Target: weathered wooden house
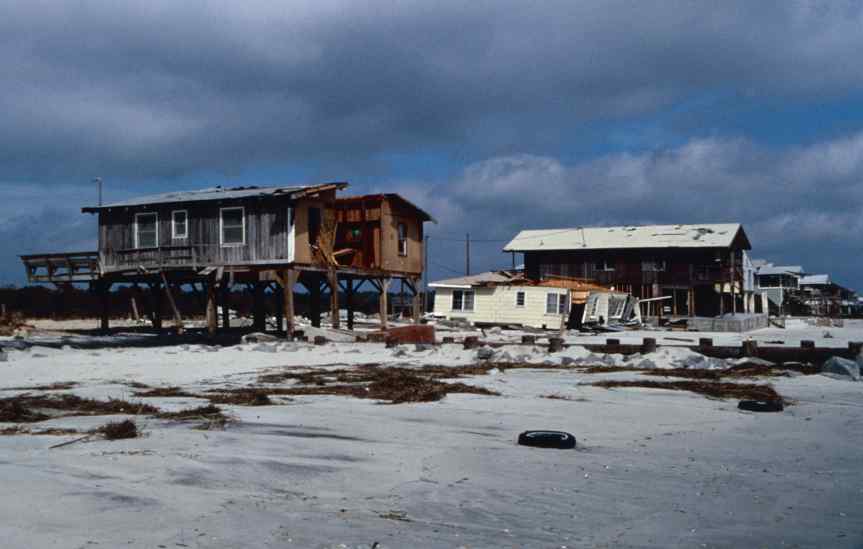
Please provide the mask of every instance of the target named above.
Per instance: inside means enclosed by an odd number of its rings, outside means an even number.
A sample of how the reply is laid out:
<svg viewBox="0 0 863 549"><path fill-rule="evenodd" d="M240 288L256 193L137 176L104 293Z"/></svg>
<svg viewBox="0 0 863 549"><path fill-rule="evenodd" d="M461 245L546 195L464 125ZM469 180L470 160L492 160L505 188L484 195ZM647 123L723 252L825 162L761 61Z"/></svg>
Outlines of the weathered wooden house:
<svg viewBox="0 0 863 549"><path fill-rule="evenodd" d="M671 299L651 303L646 315L715 316L730 312L754 312L754 303L751 268L746 252L752 248L741 224L704 224L696 225L625 226L522 231L504 247L504 252L524 253L526 277L539 281L559 276L581 278L643 299L667 296Z"/></svg>
<svg viewBox="0 0 863 549"><path fill-rule="evenodd" d="M224 292L233 282L256 284L256 296L265 285L277 282L283 290L289 332L292 326L294 284L301 282L312 295L312 322L318 324L320 292L329 287L332 322L338 326L338 288L347 294L348 322L352 325L351 295L366 280L381 292L382 311L386 311L386 294L391 279L402 279L416 296L423 269L423 224L432 217L395 193L339 198L336 193L349 185L339 182L306 186L213 188L195 191L167 193L81 209L86 213L98 214L98 251L73 254L45 254L22 256L30 282L94 282L105 292L114 283L144 283L170 291L170 285L201 282L208 288L208 310L214 316L217 288Z"/></svg>

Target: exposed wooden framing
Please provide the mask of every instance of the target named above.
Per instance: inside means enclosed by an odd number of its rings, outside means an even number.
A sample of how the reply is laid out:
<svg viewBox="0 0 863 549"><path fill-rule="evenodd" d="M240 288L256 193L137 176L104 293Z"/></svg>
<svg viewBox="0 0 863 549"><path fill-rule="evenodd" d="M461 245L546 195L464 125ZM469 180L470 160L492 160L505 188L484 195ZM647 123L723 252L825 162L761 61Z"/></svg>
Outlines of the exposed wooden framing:
<svg viewBox="0 0 863 549"><path fill-rule="evenodd" d="M383 291L382 287L379 281L375 279L369 277L368 281L379 293ZM359 285L358 288L356 289L359 289Z"/></svg>
<svg viewBox="0 0 863 549"><path fill-rule="evenodd" d="M163 286L174 316L175 326L178 334L183 334L184 328L181 314L174 299L172 291L164 271L160 273Z"/></svg>
<svg viewBox="0 0 863 549"><path fill-rule="evenodd" d="M354 289L355 292L360 290L364 283L368 281L368 279L366 278L357 278L358 282L355 288Z"/></svg>

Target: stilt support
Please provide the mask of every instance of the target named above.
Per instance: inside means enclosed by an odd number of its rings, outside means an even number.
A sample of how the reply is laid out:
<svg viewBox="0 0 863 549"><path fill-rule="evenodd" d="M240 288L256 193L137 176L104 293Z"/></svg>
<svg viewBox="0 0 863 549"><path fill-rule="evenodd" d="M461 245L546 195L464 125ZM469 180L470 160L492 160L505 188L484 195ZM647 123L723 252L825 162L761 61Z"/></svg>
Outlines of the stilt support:
<svg viewBox="0 0 863 549"><path fill-rule="evenodd" d="M339 287L337 278L338 276L336 270L330 270L327 274L328 283L330 290L330 314L331 326L336 329L340 328L339 298Z"/></svg>
<svg viewBox="0 0 863 549"><path fill-rule="evenodd" d="M390 278L384 278L379 280L380 290L379 309L381 329L383 330L387 329L388 319L388 291L390 284Z"/></svg>
<svg viewBox="0 0 863 549"><path fill-rule="evenodd" d="M215 335L218 327L217 300L217 292L218 290L215 278L213 276L206 284L207 295L206 306L206 316L208 333L211 337Z"/></svg>

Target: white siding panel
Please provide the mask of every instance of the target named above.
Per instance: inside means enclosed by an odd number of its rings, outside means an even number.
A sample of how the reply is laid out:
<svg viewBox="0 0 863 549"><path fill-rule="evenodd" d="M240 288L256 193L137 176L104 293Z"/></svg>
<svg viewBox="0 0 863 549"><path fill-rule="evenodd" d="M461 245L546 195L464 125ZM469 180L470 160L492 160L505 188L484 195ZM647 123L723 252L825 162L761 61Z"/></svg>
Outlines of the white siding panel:
<svg viewBox="0 0 863 549"><path fill-rule="evenodd" d="M473 323L485 323L516 324L538 328L559 329L562 317L569 315L546 314L546 297L548 293L568 295L566 289L524 286L500 286L475 289L474 311L452 311L452 288L437 288L435 296L434 312L448 319L465 319ZM520 290L526 294L524 307L516 307L516 295Z"/></svg>

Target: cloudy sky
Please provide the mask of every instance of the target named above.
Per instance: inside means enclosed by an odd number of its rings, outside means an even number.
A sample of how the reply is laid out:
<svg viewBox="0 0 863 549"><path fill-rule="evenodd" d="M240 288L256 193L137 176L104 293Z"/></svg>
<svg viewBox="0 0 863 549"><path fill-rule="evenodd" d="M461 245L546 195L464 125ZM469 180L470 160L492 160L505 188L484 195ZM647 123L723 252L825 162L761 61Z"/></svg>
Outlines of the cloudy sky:
<svg viewBox="0 0 863 549"><path fill-rule="evenodd" d="M23 283L23 271L16 254L94 248L94 220L79 209L97 200L92 177L103 177L106 201L166 190L235 184L276 184L348 179L355 193L384 189L404 193L432 212L440 223L431 228L431 278L444 277L464 269L463 234L472 234L474 270L509 265L510 258L499 250L519 229L650 223L743 222L755 248L753 255L829 273L842 283L863 289L860 236L863 230L863 10L861 1L598 1L338 2L68 1L0 1L0 276L0 283Z"/></svg>

